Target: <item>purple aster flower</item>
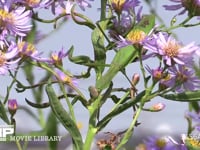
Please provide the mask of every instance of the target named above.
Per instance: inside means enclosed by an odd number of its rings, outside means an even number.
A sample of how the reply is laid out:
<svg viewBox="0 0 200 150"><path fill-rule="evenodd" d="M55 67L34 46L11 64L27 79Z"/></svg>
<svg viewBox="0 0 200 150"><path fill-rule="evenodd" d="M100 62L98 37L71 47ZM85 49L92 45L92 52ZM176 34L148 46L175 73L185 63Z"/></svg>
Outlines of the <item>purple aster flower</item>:
<svg viewBox="0 0 200 150"><path fill-rule="evenodd" d="M124 10L130 13L134 12L135 14L135 10L136 6L139 6L140 2L139 0L126 0L123 6L123 10Z"/></svg>
<svg viewBox="0 0 200 150"><path fill-rule="evenodd" d="M51 55L51 63L57 65L62 65L62 59L68 55L68 52L64 52L64 51L63 47L59 52L53 52Z"/></svg>
<svg viewBox="0 0 200 150"><path fill-rule="evenodd" d="M75 0L79 7L84 11L85 11L85 7L86 7L90 8L91 6L91 4L87 1L94 1L92 0Z"/></svg>
<svg viewBox="0 0 200 150"><path fill-rule="evenodd" d="M186 65L191 64L193 58L193 54L198 50L200 49L199 47L194 44L194 42L191 43L185 46L184 46L179 42L171 36L164 34L166 33L159 32L158 34L154 34L151 38L150 36L146 41L145 39L144 48L148 50L149 50L158 55L161 56L168 66L172 66L175 63L183 65Z"/></svg>
<svg viewBox="0 0 200 150"><path fill-rule="evenodd" d="M196 76L195 71L191 68L187 68L186 66L178 65L178 67L174 66L167 69L169 69L169 77L168 75L167 79L163 79L161 82L168 87L174 88L175 86L175 91L180 92L184 92L186 90L193 91L200 88L200 79Z"/></svg>
<svg viewBox="0 0 200 150"><path fill-rule="evenodd" d="M116 41L118 49L119 48L124 47L129 45L138 44L143 44L143 42L146 38L147 36L145 32L139 29L134 29L136 30L131 30L127 35L125 38L123 36L119 35L117 41Z"/></svg>
<svg viewBox="0 0 200 150"><path fill-rule="evenodd" d="M63 14L70 15L71 14L71 10L74 4L72 1L68 1L64 4L63 2L63 5L58 5L55 9L55 13L58 15Z"/></svg>
<svg viewBox="0 0 200 150"><path fill-rule="evenodd" d="M174 11L175 10L182 9L181 12L178 13L178 15L184 14L187 10L190 16L199 16L200 14L200 1L198 0L169 0L172 2L177 3L173 5L164 5L164 6L166 10L170 10Z"/></svg>
<svg viewBox="0 0 200 150"><path fill-rule="evenodd" d="M8 73L8 69L9 70L15 69L16 68L12 66L18 63L20 59L19 58L15 58L18 56L19 52L18 50L14 48L15 46L16 45L12 42L9 46L6 52L4 52L0 51L0 75L4 75Z"/></svg>
<svg viewBox="0 0 200 150"><path fill-rule="evenodd" d="M133 23L133 18L128 14L122 13L120 17L121 17L119 21L116 16L115 19L114 17L112 21L113 23L113 28L108 32L110 32L110 36L114 38L113 36L126 34L132 27Z"/></svg>
<svg viewBox="0 0 200 150"><path fill-rule="evenodd" d="M68 75L63 72L63 71L56 69L55 71L56 75L55 75L57 79L64 83L71 84L75 85L76 87L78 83L76 79L71 77L71 76Z"/></svg>
<svg viewBox="0 0 200 150"><path fill-rule="evenodd" d="M11 1L2 2L1 0L0 5L0 17L1 27L0 29L5 33L13 35L26 36L27 32L29 32L31 29L32 25L30 24L31 16L31 11L25 9L25 7L20 7L12 8Z"/></svg>
<svg viewBox="0 0 200 150"><path fill-rule="evenodd" d="M185 144L185 138L182 133L181 140L179 143L170 136L167 136L166 138L175 145L177 149L175 150L188 150L187 146Z"/></svg>
<svg viewBox="0 0 200 150"><path fill-rule="evenodd" d="M37 59L37 57L42 53L39 53L33 44L23 41L22 41L18 42L16 49L17 48L19 51L21 56L24 57L30 57L36 59Z"/></svg>
<svg viewBox="0 0 200 150"><path fill-rule="evenodd" d="M151 75L155 81L158 81L162 79L166 76L166 73L163 72L163 68L159 67L155 69L151 69L148 65L146 68L147 70Z"/></svg>
<svg viewBox="0 0 200 150"><path fill-rule="evenodd" d="M117 14L121 14L122 11L127 11L128 13L133 12L131 13L135 13L135 7L139 5L140 1L136 0L111 0L111 3L113 8Z"/></svg>
<svg viewBox="0 0 200 150"><path fill-rule="evenodd" d="M144 140L144 144L146 145L146 150L177 150L175 145L167 138L161 138L154 136L150 136L152 137L148 137L147 140Z"/></svg>

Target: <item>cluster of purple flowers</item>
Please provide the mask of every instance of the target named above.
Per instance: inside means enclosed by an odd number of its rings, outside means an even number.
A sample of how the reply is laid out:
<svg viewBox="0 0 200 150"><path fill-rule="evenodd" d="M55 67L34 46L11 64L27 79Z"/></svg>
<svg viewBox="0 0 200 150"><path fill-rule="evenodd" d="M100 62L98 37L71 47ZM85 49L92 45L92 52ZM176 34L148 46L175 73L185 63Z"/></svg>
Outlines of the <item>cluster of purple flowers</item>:
<svg viewBox="0 0 200 150"><path fill-rule="evenodd" d="M16 68L22 58L26 58L28 57L33 60L45 62L56 65L62 65L62 59L67 56L67 52L64 52L63 49L57 53L52 53L51 58L42 58L41 55L42 53L37 50L34 43L30 43L26 41L27 36L32 29L32 18L35 12L40 9L51 9L54 15L58 15L61 13L68 15L70 14L72 6L76 4L83 10L87 7L91 7L90 3L86 0L67 0L69 1L61 0L56 1L52 0L0 0L0 58L0 75L7 75L8 71Z"/></svg>
<svg viewBox="0 0 200 150"><path fill-rule="evenodd" d="M197 77L193 68L194 62L194 57L199 56L200 52L200 47L193 42L186 45L183 44L176 39L169 33L160 31L156 31L157 26L155 25L151 31L146 32L137 26L142 18L142 7L140 7L138 12L135 11L141 2L137 1L121 1L113 0L112 3L113 8L117 15L119 19L114 19L114 30L115 31L111 30L111 35L119 48L124 47L128 45L140 46L141 54L143 54L142 59L157 58L161 63L156 69L152 69L149 67L147 67L148 72L153 76L154 81L159 82L162 86L166 88L171 89L177 92L182 92L186 90L192 91L200 88L200 79ZM181 7L185 8L184 11L189 10L189 3L186 1L170 0L177 3L182 3L175 6L164 5L164 7L169 10L173 10ZM199 7L199 2L194 0L190 0L195 7ZM127 7L126 3L133 4L128 6Z"/></svg>

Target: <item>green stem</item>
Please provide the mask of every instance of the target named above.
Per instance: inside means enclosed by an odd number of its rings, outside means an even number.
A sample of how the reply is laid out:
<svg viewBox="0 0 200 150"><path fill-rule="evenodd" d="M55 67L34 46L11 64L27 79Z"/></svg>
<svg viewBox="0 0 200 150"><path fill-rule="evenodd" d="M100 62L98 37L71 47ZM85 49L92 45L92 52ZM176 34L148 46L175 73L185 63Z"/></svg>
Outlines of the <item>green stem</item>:
<svg viewBox="0 0 200 150"><path fill-rule="evenodd" d="M143 91L140 93L134 98L127 102L122 105L121 105L118 107L113 111L106 115L103 119L99 121L97 125L98 129L98 131L99 131L107 125L111 119L123 112L127 110L127 109L131 107L141 100L144 95L145 95L146 91Z"/></svg>
<svg viewBox="0 0 200 150"><path fill-rule="evenodd" d="M97 127L96 129L93 125L89 125L88 131L87 134L85 143L83 147L83 150L90 150L91 149L91 145L97 132Z"/></svg>
<svg viewBox="0 0 200 150"><path fill-rule="evenodd" d="M60 86L66 101L71 115L73 121L76 122L76 120L73 108L72 104L70 102L65 89L63 85L63 84L60 83Z"/></svg>
<svg viewBox="0 0 200 150"><path fill-rule="evenodd" d="M19 141L20 140L16 140L16 143L18 150L23 150Z"/></svg>
<svg viewBox="0 0 200 150"><path fill-rule="evenodd" d="M177 25L169 27L166 31L168 32L177 28L181 27L185 27L185 23L186 23L191 20L192 17L188 16L190 17L187 17L184 21Z"/></svg>
<svg viewBox="0 0 200 150"><path fill-rule="evenodd" d="M23 148L23 150L27 150L28 142L29 141L24 141Z"/></svg>
<svg viewBox="0 0 200 150"><path fill-rule="evenodd" d="M88 130L85 143L84 145L84 149L82 150L89 150L91 149L91 145L98 130L97 131L96 123L96 119L98 114L99 106L100 108L101 98L103 97L99 96L97 98L91 106L88 106L89 114L90 112L89 123Z"/></svg>
<svg viewBox="0 0 200 150"><path fill-rule="evenodd" d="M106 6L107 0L101 0L101 15L100 19L102 20L106 19Z"/></svg>
<svg viewBox="0 0 200 150"><path fill-rule="evenodd" d="M42 19L35 15L32 16L33 19L43 23L53 23L60 19L61 18L66 16L66 14L64 13L60 15L51 20L46 20Z"/></svg>
<svg viewBox="0 0 200 150"><path fill-rule="evenodd" d="M123 145L127 143L131 136L132 136L134 128L136 124L140 114L142 110L145 103L146 102L149 100L149 96L151 95L154 85L153 83L149 88L146 89L145 94L141 99L140 105L138 109L137 109L135 114L134 117L133 122L132 120L131 124L128 129L125 133L125 134L121 141L117 147L116 150L119 150Z"/></svg>
<svg viewBox="0 0 200 150"><path fill-rule="evenodd" d="M38 111L39 119L39 123L42 128L44 128L46 123L45 124L45 120L43 112L41 109L37 109Z"/></svg>
<svg viewBox="0 0 200 150"><path fill-rule="evenodd" d="M141 50L142 52L141 47L139 51L139 56L140 68L142 72L142 74L144 81L144 87L147 88L147 80L145 80L146 78L146 76L145 72L146 74L144 67L142 57L142 55Z"/></svg>
<svg viewBox="0 0 200 150"><path fill-rule="evenodd" d="M9 96L11 90L13 86L16 81L16 77L18 72L19 66L18 64L18 66L13 76L11 72L10 73L10 74L13 79L11 83L7 88L7 92L3 103L4 103L4 105L7 103Z"/></svg>
<svg viewBox="0 0 200 150"><path fill-rule="evenodd" d="M127 142L130 138L132 135L132 133L137 122L137 118L138 119L143 107L144 103L142 103L141 101L140 106L137 110L134 117L133 122L132 120L131 124L128 129L125 133L125 134L122 139L118 146L117 146L116 150L119 150L123 145L127 143Z"/></svg>
<svg viewBox="0 0 200 150"><path fill-rule="evenodd" d="M124 96L119 100L111 110L110 112L112 112L117 109L122 102L126 99L129 94L130 96L130 91L129 91L127 92L126 92Z"/></svg>

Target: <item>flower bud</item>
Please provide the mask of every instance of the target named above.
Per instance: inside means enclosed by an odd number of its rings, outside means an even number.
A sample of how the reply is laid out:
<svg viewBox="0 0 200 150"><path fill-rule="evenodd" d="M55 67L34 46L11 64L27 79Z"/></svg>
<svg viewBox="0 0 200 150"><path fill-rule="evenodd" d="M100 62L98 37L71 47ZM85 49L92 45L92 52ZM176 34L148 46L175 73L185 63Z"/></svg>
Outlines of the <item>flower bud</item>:
<svg viewBox="0 0 200 150"><path fill-rule="evenodd" d="M135 73L132 78L132 83L133 85L137 85L138 81L139 83L140 77L138 73Z"/></svg>
<svg viewBox="0 0 200 150"><path fill-rule="evenodd" d="M13 116L16 112L18 108L18 105L16 99L9 99L8 102L8 109L11 115Z"/></svg>
<svg viewBox="0 0 200 150"><path fill-rule="evenodd" d="M158 103L154 105L150 108L152 111L160 111L164 109L165 108L165 104L161 103Z"/></svg>

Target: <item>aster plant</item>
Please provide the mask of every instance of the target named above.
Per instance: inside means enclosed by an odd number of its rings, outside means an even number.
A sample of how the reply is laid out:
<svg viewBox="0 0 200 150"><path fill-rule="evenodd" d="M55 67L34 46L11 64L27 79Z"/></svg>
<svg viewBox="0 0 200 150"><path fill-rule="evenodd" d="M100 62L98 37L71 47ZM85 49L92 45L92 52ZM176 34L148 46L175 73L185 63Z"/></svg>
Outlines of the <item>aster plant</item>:
<svg viewBox="0 0 200 150"><path fill-rule="evenodd" d="M19 110L23 110L39 123L40 130L27 133L31 136L57 136L61 134L57 131L62 126L66 132L64 134L70 138L71 149L76 150L89 150L93 148L101 150L116 150L125 149L127 144L131 137L136 138L134 131L142 124L148 124L148 122L139 122L141 113L145 111L158 113L169 106L165 105L165 100L188 103L189 109L185 114L188 125L187 133L177 142L174 138L168 135L161 137L155 135L147 137L141 141L141 144L133 146L137 150L176 150L199 149L199 139L193 135L200 132L200 121L199 116L200 106L198 102L200 99L200 65L196 65L200 55L200 47L197 41L192 41L188 44L180 41L174 33L175 29L184 27L185 29L200 25L199 22L190 24L189 23L195 16L197 21L200 14L200 2L196 0L171 0L172 4L163 5L166 11L182 10L173 17L169 26L158 22L157 18L162 19L152 7L152 2L147 0L143 1L135 0L101 0L100 5L96 11L99 16L96 23L85 14L97 1L91 0L0 0L0 74L2 78L9 77L10 82L5 88L6 93L1 93L0 100L0 117L6 125L10 125L14 126L14 134L5 139L10 142L9 137L16 136L25 136L25 133L18 133L18 119L17 117ZM80 55L73 43L70 48L66 48L62 45L56 50L47 52L41 49L37 44L47 37L48 37L63 26L66 21L71 21L82 29L82 27L90 30L91 48L86 52ZM132 116L130 122L124 130L117 133L105 132L105 127L107 127L112 120L118 117L127 110L132 111ZM87 119L87 131L86 135L81 134L80 124L77 119L77 111L76 107L86 110L88 114ZM42 34L38 27L40 23L52 26L53 32ZM19 150L28 149L28 141L15 140L16 145ZM58 145L59 141L50 141L46 141L49 149L54 150L59 149ZM117 85L116 78L119 76L127 81L126 86ZM89 85L86 90L79 87L79 81L88 80ZM95 144L96 136L104 131L109 138L98 139ZM143 6L145 3L151 8L152 13L144 13ZM177 18L185 12L186 18L180 23L175 22ZM50 19L42 16L40 10L49 13ZM80 71L75 71L71 65L80 66ZM153 102L156 97L163 98L161 102ZM23 93L32 91L32 97L27 96ZM19 94L19 97L12 97L13 92ZM24 80L19 77L23 73L26 79ZM110 111L102 113L103 107ZM108 101L112 101L112 107L108 106ZM48 109L48 113L44 115L44 109ZM146 105L151 102L154 104L150 106ZM20 106L23 101L24 107ZM89 56L90 52L94 56ZM148 63L153 61L157 63ZM66 140L63 135L63 141ZM65 147L70 146L67 143Z"/></svg>

